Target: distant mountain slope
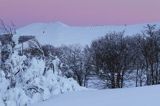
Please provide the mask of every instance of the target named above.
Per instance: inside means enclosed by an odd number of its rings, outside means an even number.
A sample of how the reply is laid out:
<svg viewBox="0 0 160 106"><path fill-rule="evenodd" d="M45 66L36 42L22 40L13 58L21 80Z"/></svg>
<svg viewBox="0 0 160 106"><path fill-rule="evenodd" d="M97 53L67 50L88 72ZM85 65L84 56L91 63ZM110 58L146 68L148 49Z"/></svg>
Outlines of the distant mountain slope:
<svg viewBox="0 0 160 106"><path fill-rule="evenodd" d="M90 26L86 27L70 26L64 24L60 22L57 22L53 23L35 23L18 29L17 31L17 35L35 35L38 40L43 44L51 44L57 46L59 46L65 44L69 45L72 44L80 44L84 46L84 45L92 43L91 42L91 41L99 37L103 36L108 32L118 31L122 31L125 30L125 34L128 35L130 35L138 33L142 31L147 24L132 25L124 26L126 25L116 26L112 26L108 25L104 26ZM156 25L160 25L160 24L158 24ZM153 24L155 24L154 22Z"/></svg>

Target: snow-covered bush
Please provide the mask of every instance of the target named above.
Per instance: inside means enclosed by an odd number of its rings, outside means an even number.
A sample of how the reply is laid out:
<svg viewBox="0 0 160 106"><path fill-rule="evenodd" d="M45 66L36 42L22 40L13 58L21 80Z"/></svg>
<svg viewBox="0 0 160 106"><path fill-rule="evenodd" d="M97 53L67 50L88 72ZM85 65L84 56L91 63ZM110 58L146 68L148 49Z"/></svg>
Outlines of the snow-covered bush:
<svg viewBox="0 0 160 106"><path fill-rule="evenodd" d="M15 79L15 87L9 87L10 85L10 79L5 78L4 70L3 72L1 69L0 74L0 106L26 106L36 102L43 101L48 99L54 95L72 91L81 90L82 88L78 85L76 81L70 78L71 79L69 79L62 75L59 66L61 64L60 60L56 57L51 61L49 62L53 64L53 69L49 68L44 75L44 71L46 67L46 61L45 59L33 57L34 58L28 58L24 55L20 56L17 51L13 51L15 52L11 55L9 64L11 65L11 71L13 79Z"/></svg>

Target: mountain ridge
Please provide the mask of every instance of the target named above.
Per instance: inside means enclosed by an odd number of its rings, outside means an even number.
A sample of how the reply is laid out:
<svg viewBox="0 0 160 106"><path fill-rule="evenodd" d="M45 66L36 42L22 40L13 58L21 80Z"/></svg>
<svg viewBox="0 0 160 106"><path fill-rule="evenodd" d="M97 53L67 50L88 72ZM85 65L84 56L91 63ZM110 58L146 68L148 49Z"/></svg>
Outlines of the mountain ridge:
<svg viewBox="0 0 160 106"><path fill-rule="evenodd" d="M17 31L17 35L33 35L43 44L50 44L55 46L68 45L75 44L79 44L83 46L90 44L93 40L105 35L106 33L115 31L118 32L126 30L125 31L125 35L133 35L141 32L147 24L143 24L127 25L112 25L94 26L83 26L85 27L79 26L70 26L59 21L55 21L57 22L43 23L34 23L23 27L18 29ZM160 25L160 23L148 23L151 24L157 24L158 28Z"/></svg>

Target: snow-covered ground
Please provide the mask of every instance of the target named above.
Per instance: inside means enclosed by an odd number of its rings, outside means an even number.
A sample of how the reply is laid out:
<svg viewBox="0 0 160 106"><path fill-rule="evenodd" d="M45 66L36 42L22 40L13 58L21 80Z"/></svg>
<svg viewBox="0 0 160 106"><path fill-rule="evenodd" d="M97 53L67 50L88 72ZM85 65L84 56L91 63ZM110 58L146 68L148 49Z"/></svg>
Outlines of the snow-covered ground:
<svg viewBox="0 0 160 106"><path fill-rule="evenodd" d="M51 99L47 101L32 105L35 106L160 106L160 102L159 101L160 96L159 89L160 91L160 87L159 85L157 86L153 86L137 88L126 88L122 89L106 90L91 90L75 92L64 94L57 96L56 96Z"/></svg>
<svg viewBox="0 0 160 106"><path fill-rule="evenodd" d="M83 46L87 45L85 44L90 44L92 40L94 40L102 36L106 35L106 33L115 31L119 32L121 31L125 31L125 35L131 35L136 34L141 32L147 24L128 25L113 25L95 26L87 26L83 27L77 26L70 26L65 24L61 22L56 22L52 23L35 23L18 29L17 31L17 35L32 35L36 36L36 37L40 43L45 44L51 44L55 46L65 45L76 44L80 44ZM155 24L160 25L160 23L149 23L151 24Z"/></svg>

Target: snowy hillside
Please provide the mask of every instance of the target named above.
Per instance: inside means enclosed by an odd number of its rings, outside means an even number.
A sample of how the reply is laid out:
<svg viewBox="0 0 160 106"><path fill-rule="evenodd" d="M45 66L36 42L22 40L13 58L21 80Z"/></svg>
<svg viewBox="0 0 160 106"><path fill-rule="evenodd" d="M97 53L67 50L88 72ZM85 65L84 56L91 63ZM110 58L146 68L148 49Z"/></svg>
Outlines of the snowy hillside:
<svg viewBox="0 0 160 106"><path fill-rule="evenodd" d="M51 44L57 46L59 46L65 44L67 45L72 44L79 44L83 45L90 44L91 41L94 40L99 37L104 36L107 32L118 31L124 31L125 29L125 34L128 35L130 35L138 33L142 31L147 24L130 25L126 26L127 25L115 26L96 26L80 27L76 26L72 26L66 25L60 22L57 22L53 23L37 23L26 26L21 28L17 30L17 35L35 35L38 40L43 44ZM156 23L158 26L160 24ZM151 23L151 24L155 24L155 23Z"/></svg>
<svg viewBox="0 0 160 106"><path fill-rule="evenodd" d="M97 91L99 90L83 91L77 92L65 94L59 96L53 97L53 99L32 106L67 106L158 106L160 105L159 101L160 95L158 92L159 92L160 86L151 86L149 87L136 88L122 89L109 90L105 90Z"/></svg>

